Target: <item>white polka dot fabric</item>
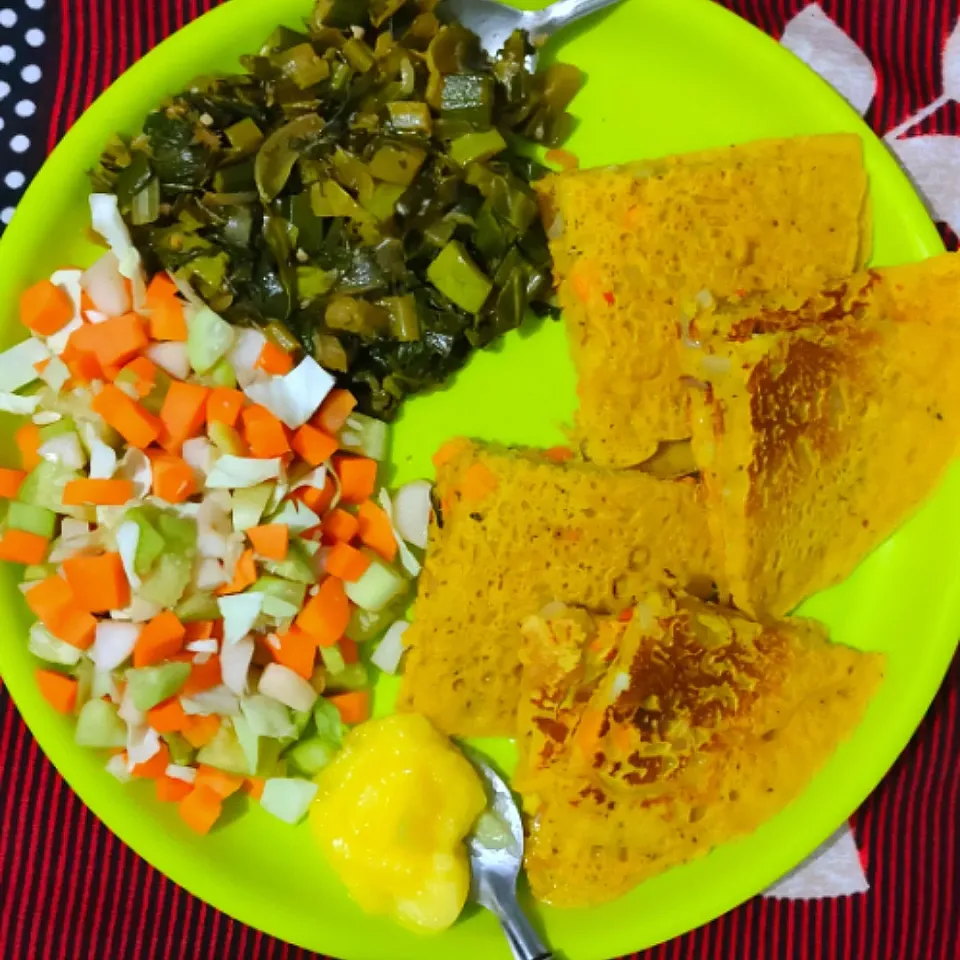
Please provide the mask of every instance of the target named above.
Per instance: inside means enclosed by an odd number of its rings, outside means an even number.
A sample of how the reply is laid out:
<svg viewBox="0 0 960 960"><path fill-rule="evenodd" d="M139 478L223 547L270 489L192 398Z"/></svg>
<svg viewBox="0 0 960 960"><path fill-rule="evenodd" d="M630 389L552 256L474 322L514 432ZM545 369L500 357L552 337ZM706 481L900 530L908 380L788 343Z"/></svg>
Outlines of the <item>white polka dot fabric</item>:
<svg viewBox="0 0 960 960"><path fill-rule="evenodd" d="M48 0L0 0L0 233L10 221L29 179L43 161L38 104L50 39L47 35L43 15Z"/></svg>

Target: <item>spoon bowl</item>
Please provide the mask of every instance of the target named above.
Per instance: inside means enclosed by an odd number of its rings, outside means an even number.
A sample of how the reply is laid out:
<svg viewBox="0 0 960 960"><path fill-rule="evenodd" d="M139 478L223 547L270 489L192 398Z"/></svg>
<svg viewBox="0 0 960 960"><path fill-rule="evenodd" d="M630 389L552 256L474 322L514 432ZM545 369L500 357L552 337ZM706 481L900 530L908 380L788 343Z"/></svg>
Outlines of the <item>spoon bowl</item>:
<svg viewBox="0 0 960 960"><path fill-rule="evenodd" d="M517 882L523 859L524 840L521 816L511 791L503 779L486 760L475 751L465 749L465 753L483 779L490 805L479 819L467 841L471 871L470 899L493 913L499 921L516 960L553 960L554 955L545 947L523 911L517 899Z"/></svg>

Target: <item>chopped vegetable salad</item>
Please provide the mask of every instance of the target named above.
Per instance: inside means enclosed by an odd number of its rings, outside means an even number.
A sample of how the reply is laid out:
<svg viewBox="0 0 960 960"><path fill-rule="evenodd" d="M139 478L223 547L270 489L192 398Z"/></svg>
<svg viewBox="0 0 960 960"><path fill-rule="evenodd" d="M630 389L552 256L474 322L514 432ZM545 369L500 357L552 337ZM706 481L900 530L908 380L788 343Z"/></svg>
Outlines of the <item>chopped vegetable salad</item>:
<svg viewBox="0 0 960 960"><path fill-rule="evenodd" d="M378 464L387 454L386 426L355 411L356 400L310 357L293 354L256 330L231 325L164 272L148 278L112 195L91 196L92 226L110 248L89 269L62 269L22 293L19 317L32 336L0 355L0 409L26 417L15 436L20 465L0 468L0 495L6 507L0 535L0 558L24 565L23 597L37 619L29 631L29 649L43 664L35 673L41 693L56 710L76 717L76 743L108 752L107 768L117 779L151 778L159 800L177 803L184 822L202 834L215 824L229 795L245 790L282 821L295 823L303 816L317 789L311 778L337 753L344 725L362 722L371 713L370 677L358 645L386 634L371 659L377 667L395 673L402 654L403 613L421 566L416 551L425 547L430 486L418 481L391 495L378 484Z"/></svg>

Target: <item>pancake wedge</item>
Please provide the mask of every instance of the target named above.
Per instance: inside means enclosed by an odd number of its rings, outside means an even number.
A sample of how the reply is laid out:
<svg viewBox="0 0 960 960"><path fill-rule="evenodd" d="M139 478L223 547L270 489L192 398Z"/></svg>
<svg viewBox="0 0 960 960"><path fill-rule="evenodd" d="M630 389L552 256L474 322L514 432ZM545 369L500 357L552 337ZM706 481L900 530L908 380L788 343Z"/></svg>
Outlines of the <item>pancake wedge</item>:
<svg viewBox="0 0 960 960"><path fill-rule="evenodd" d="M703 295L724 298L739 290L808 290L829 278L847 276L866 263L872 230L860 139L850 134L755 142L724 149L579 172L550 175L537 185L554 260L554 273L578 375L579 408L575 432L587 458L606 466L636 466L654 455L660 443L689 437L674 345L680 335L684 312L690 315Z"/></svg>
<svg viewBox="0 0 960 960"><path fill-rule="evenodd" d="M486 447L465 440L449 443L438 455L435 510L425 565L419 582L413 622L403 639L408 646L398 708L423 713L447 734L478 736L514 735L519 688L519 626L522 619L556 599L605 613L622 610L661 581L681 585L707 596L713 588L714 557L698 485L693 480L658 481L638 471L616 472L581 462L553 463L537 453Z"/></svg>
<svg viewBox="0 0 960 960"><path fill-rule="evenodd" d="M679 349L682 365L701 384L689 388L694 456L702 471L715 543L723 550L727 582L737 606L756 615L782 616L811 594L844 579L867 554L885 540L930 494L956 453L960 432L960 327L960 256L949 254L917 264L864 272L801 301L778 297L751 297L719 304L694 320L691 336L701 341L700 349Z"/></svg>
<svg viewBox="0 0 960 960"><path fill-rule="evenodd" d="M522 626L523 689L517 724L522 756L514 784L522 792L528 817L526 869L535 896L558 907L583 907L613 900L644 880L756 829L796 797L858 723L883 674L884 657L830 643L818 623L797 619L760 625L733 611L665 590L644 597L630 621L598 617L590 628L580 612L529 617Z"/></svg>

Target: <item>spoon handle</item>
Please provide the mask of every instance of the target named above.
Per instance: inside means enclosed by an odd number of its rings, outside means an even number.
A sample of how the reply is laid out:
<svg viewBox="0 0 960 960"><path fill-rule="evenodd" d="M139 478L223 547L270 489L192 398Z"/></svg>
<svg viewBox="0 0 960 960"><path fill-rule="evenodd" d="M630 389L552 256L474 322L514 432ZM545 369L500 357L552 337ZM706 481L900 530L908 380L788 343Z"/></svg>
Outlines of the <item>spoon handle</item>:
<svg viewBox="0 0 960 960"><path fill-rule="evenodd" d="M526 15L524 28L532 35L548 36L577 20L621 1L619 0L558 0L543 9Z"/></svg>
<svg viewBox="0 0 960 960"><path fill-rule="evenodd" d="M496 913L514 956L515 960L554 960L554 955L542 942L517 901L516 897L501 897L494 912Z"/></svg>

